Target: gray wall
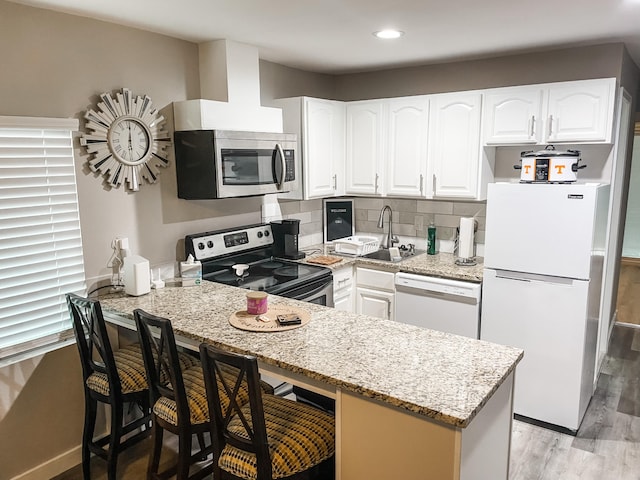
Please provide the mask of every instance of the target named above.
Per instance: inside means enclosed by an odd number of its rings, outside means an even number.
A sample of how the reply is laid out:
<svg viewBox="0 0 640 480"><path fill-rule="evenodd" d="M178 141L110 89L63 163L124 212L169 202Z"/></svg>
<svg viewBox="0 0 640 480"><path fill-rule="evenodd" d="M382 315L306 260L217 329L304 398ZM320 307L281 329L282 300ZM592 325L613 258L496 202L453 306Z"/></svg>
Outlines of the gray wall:
<svg viewBox="0 0 640 480"><path fill-rule="evenodd" d="M383 71L345 75L337 78L337 95L344 100L358 100L362 99L449 92L497 87L608 77L619 77L624 50L624 46L618 43L597 46L555 50L471 61L422 66Z"/></svg>
<svg viewBox="0 0 640 480"><path fill-rule="evenodd" d="M640 258L640 135L637 134L634 141L632 155L632 165L630 175L630 181L623 244L622 256L632 258Z"/></svg>

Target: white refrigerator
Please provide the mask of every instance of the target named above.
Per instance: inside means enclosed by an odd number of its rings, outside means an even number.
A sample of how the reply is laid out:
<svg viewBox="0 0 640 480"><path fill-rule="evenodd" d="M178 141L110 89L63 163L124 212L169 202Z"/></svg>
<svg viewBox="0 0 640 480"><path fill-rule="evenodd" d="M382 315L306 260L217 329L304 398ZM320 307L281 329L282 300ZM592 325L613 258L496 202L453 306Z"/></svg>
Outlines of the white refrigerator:
<svg viewBox="0 0 640 480"><path fill-rule="evenodd" d="M594 379L608 211L609 186L602 184L539 184L495 183L488 187L481 322L481 339L524 349L524 358L515 371L514 413L557 428L575 432L579 427L594 390Z"/></svg>

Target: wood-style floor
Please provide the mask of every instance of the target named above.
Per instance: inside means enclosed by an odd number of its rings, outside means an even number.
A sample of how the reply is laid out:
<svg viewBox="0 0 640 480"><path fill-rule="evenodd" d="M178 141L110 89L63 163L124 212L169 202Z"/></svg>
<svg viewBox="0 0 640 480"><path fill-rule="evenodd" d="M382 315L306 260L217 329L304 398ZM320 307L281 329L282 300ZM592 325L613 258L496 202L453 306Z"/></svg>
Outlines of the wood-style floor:
<svg viewBox="0 0 640 480"><path fill-rule="evenodd" d="M631 262L623 259L621 266L619 280L618 295L616 307L617 307L617 321L624 323L640 325L640 261Z"/></svg>

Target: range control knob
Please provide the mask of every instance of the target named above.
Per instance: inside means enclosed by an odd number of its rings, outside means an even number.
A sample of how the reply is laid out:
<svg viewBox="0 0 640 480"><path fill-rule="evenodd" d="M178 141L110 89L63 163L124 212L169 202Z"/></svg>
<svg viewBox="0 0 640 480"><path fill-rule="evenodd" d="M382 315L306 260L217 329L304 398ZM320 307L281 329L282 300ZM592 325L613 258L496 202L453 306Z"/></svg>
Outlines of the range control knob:
<svg viewBox="0 0 640 480"><path fill-rule="evenodd" d="M266 237L270 236L269 235L269 230L265 230L264 235Z"/></svg>
<svg viewBox="0 0 640 480"><path fill-rule="evenodd" d="M257 237L260 238L264 237L263 236L263 233L260 231L257 232Z"/></svg>
<svg viewBox="0 0 640 480"><path fill-rule="evenodd" d="M210 248L212 248L214 244L213 245L213 241L209 240L207 243L207 247Z"/></svg>
<svg viewBox="0 0 640 480"><path fill-rule="evenodd" d="M204 243L200 242L199 244L198 242L198 249L203 250L204 250L205 246Z"/></svg>

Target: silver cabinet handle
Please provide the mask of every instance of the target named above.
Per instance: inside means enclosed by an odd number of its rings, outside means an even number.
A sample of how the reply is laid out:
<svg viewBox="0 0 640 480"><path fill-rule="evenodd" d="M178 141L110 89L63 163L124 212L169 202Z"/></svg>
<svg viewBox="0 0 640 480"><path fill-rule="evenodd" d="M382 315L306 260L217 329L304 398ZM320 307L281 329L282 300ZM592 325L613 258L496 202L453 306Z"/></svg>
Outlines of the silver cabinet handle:
<svg viewBox="0 0 640 480"><path fill-rule="evenodd" d="M336 190L337 190L337 174L334 174L333 177L333 189Z"/></svg>
<svg viewBox="0 0 640 480"><path fill-rule="evenodd" d="M553 132L553 117L551 114L549 117L549 121L548 136L551 137Z"/></svg>
<svg viewBox="0 0 640 480"><path fill-rule="evenodd" d="M535 134L535 124L536 120L535 115L533 115L531 116L530 125L530 137L533 138L534 138Z"/></svg>
<svg viewBox="0 0 640 480"><path fill-rule="evenodd" d="M437 192L437 179L435 174L433 174L432 182L433 194L435 196Z"/></svg>
<svg viewBox="0 0 640 480"><path fill-rule="evenodd" d="M376 173L375 178L374 193L378 193L378 187L379 175L380 174Z"/></svg>
<svg viewBox="0 0 640 480"><path fill-rule="evenodd" d="M423 174L420 174L420 195L423 195Z"/></svg>

